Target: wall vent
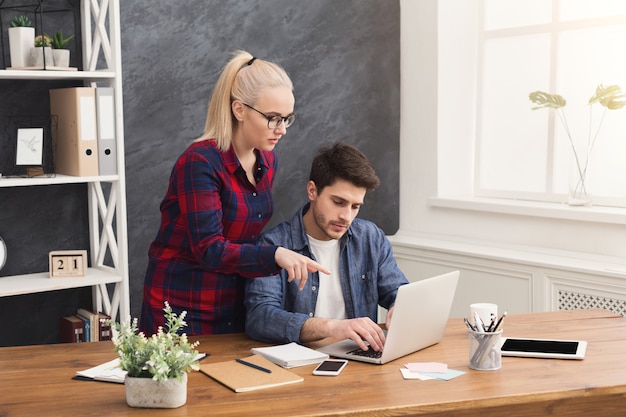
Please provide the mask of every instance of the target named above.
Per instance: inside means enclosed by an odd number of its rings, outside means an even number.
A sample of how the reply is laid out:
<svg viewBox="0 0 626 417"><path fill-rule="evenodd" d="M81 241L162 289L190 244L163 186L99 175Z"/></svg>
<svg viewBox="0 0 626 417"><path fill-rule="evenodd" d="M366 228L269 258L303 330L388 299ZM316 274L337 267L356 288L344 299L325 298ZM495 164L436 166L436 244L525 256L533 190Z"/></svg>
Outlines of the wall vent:
<svg viewBox="0 0 626 417"><path fill-rule="evenodd" d="M571 292L567 291L559 290L558 295L558 310L571 310L597 308L603 308L617 314L626 315L626 300L613 299L594 295Z"/></svg>

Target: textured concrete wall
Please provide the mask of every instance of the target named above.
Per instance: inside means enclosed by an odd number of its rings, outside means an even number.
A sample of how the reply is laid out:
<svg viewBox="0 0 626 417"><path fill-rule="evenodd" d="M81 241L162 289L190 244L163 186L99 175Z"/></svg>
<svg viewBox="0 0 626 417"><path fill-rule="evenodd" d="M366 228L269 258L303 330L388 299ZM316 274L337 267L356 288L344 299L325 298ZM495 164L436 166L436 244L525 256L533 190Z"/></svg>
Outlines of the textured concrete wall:
<svg viewBox="0 0 626 417"><path fill-rule="evenodd" d="M373 161L383 184L377 191L368 194L360 216L375 221L389 234L398 229L398 188L400 81L400 6L397 0L125 0L121 2L122 58L124 93L124 115L131 299L132 315L138 316L149 244L156 234L159 222L159 204L164 193L171 168L176 158L203 130L208 99L219 72L235 49L244 49L261 58L276 61L285 68L294 82L298 119L277 147L279 167L275 188L275 212L271 225L290 217L306 198L304 190L311 160L319 146L342 139L357 146ZM25 208L3 201L9 192L12 199L20 199L20 193L0 189L0 236L21 234L17 230L34 228L26 218L17 225L11 223ZM25 240L11 243L13 251L21 251L29 245L41 245ZM27 305L35 302L33 296L22 297ZM11 264L12 274L23 265ZM0 313L7 302L0 298ZM0 83L0 88L10 89L9 83ZM8 105L0 99L0 112ZM67 191L82 196L83 190ZM45 191L51 198L54 191Z"/></svg>

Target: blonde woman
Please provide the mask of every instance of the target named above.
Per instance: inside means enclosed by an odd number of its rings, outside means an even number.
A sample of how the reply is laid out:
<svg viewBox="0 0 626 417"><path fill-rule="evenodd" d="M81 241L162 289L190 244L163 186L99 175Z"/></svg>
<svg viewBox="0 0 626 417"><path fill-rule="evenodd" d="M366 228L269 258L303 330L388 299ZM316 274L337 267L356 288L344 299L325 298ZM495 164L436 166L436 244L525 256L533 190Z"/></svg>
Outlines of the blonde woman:
<svg viewBox="0 0 626 417"><path fill-rule="evenodd" d="M160 205L161 223L156 237L149 249L149 263L145 277L140 328L147 334L155 333L164 320L162 309L166 300L176 312L186 310L189 335L240 332L244 330L245 312L243 305L245 279L273 275L284 269L290 280L299 280L303 288L309 272L328 271L308 257L278 246L256 244L260 233L271 217L273 209L272 190L277 164L274 148L295 120L293 86L288 74L277 64L257 58L244 51L236 51L226 65L216 83L209 103L204 134L190 145L177 160L172 170L166 194Z"/></svg>

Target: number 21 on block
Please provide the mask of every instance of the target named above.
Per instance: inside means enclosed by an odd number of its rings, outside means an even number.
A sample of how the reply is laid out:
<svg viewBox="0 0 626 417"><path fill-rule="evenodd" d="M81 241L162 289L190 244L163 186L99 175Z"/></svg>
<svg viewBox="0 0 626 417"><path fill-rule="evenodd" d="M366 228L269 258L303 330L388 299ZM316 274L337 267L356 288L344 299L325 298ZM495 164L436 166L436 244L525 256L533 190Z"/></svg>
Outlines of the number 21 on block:
<svg viewBox="0 0 626 417"><path fill-rule="evenodd" d="M87 268L87 254L86 250L71 250L67 251L51 251L49 255L50 278L65 277L80 277L84 276Z"/></svg>

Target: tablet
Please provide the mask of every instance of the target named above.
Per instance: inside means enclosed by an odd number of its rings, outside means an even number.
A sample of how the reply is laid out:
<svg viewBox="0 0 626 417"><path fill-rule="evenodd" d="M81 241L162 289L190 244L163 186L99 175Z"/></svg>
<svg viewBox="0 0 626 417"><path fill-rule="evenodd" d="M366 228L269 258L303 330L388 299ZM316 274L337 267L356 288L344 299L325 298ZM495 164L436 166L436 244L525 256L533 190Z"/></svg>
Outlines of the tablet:
<svg viewBox="0 0 626 417"><path fill-rule="evenodd" d="M510 356L540 358L571 359L580 360L584 359L588 342L579 340L564 340L548 339L526 338L503 337L500 348L503 356Z"/></svg>

